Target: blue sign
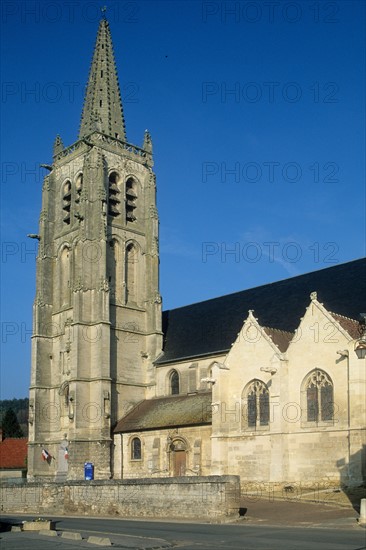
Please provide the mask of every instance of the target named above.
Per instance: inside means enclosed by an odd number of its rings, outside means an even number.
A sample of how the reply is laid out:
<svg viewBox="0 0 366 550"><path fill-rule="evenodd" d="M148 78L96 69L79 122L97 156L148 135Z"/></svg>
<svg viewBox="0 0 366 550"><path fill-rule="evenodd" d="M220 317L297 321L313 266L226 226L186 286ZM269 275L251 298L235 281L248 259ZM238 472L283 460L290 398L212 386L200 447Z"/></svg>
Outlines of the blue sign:
<svg viewBox="0 0 366 550"><path fill-rule="evenodd" d="M84 465L84 479L87 480L93 480L94 478L94 464L90 462L86 462Z"/></svg>

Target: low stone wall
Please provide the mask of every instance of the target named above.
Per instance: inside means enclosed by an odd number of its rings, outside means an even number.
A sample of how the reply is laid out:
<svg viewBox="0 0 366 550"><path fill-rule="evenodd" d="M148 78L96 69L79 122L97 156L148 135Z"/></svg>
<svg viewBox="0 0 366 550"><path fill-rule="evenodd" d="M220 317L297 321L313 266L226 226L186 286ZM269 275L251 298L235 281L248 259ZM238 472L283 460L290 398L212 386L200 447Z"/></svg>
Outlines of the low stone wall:
<svg viewBox="0 0 366 550"><path fill-rule="evenodd" d="M157 518L220 518L237 515L240 507L240 476L209 476L203 477L164 478L102 481L80 481L61 483L28 483L22 486L2 484L0 490L1 494L2 512L6 513L21 512L41 515L64 514L108 515L116 517Z"/></svg>

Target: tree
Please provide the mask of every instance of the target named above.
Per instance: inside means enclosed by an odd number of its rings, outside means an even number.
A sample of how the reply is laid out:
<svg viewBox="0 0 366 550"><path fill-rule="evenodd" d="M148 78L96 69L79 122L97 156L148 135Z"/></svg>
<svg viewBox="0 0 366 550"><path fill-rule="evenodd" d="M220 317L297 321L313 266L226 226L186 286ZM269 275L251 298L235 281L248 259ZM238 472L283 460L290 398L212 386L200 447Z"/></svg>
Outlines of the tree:
<svg viewBox="0 0 366 550"><path fill-rule="evenodd" d="M23 437L23 433L14 410L10 407L6 412L3 418L1 427L3 432L3 437L8 437L18 438Z"/></svg>

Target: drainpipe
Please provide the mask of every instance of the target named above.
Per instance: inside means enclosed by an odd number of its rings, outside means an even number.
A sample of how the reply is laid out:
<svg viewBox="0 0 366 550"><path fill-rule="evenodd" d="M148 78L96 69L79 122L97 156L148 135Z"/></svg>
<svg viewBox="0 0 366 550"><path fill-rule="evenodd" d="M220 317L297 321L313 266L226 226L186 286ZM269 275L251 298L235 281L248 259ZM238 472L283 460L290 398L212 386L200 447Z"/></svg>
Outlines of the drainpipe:
<svg viewBox="0 0 366 550"><path fill-rule="evenodd" d="M347 413L348 435L348 472L349 482L350 484L351 476L350 463L351 457L351 453L350 430L350 390L349 367L349 350L338 350L337 352L342 358L346 358L347 362Z"/></svg>

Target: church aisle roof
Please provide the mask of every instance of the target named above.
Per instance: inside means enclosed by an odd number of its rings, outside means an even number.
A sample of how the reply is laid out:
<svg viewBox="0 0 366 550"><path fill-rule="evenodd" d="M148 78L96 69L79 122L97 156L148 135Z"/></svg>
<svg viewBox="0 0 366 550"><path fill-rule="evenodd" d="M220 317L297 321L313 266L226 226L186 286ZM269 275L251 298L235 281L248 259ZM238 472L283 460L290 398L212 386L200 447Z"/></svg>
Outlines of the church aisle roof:
<svg viewBox="0 0 366 550"><path fill-rule="evenodd" d="M235 293L179 308L163 312L164 352L156 361L157 365L178 360L228 351L239 333L250 310L254 310L254 314L261 326L276 329L290 334L296 330L310 300L310 293L315 291L319 300L327 310L352 319L358 319L360 313L366 311L366 259L357 260ZM285 345L285 338L281 338L280 347Z"/></svg>
<svg viewBox="0 0 366 550"><path fill-rule="evenodd" d="M212 409L211 405L212 397L211 392L204 392L191 395L179 395L145 400L141 402L119 422L114 430L115 433L124 432L133 432L143 430L199 425L207 424L211 424L212 414Z"/></svg>

